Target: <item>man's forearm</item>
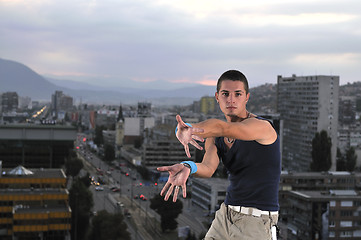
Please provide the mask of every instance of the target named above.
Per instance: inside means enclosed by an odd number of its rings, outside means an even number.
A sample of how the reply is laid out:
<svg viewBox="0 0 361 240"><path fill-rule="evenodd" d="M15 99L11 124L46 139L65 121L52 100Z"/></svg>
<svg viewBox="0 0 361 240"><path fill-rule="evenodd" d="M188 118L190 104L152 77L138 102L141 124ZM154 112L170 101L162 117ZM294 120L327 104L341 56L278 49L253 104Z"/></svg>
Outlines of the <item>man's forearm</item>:
<svg viewBox="0 0 361 240"><path fill-rule="evenodd" d="M197 165L197 172L194 174L193 175L197 177L204 178L209 178L213 176L211 175L213 175L215 171L209 168L209 167L202 163L196 163Z"/></svg>
<svg viewBox="0 0 361 240"><path fill-rule="evenodd" d="M203 138L216 137L224 136L225 128L227 123L221 120L217 119L210 119L194 124L192 124L193 127L202 129L205 131L202 133L195 134Z"/></svg>

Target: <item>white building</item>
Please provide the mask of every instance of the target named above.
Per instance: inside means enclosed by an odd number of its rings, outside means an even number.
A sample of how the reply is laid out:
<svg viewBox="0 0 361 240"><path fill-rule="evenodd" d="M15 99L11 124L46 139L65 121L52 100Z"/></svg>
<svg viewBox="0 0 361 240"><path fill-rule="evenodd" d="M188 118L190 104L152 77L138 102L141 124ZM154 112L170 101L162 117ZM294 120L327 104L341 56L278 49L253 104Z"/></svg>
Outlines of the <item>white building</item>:
<svg viewBox="0 0 361 240"><path fill-rule="evenodd" d="M312 148L312 141L316 133L325 130L332 141L331 158L332 163L331 170L336 170L337 135L338 121L339 91L339 76L298 76L294 75L290 77L278 76L278 82L277 103L278 111L283 122L283 136L282 159L283 168L286 170L303 171L308 171L312 160L311 154Z"/></svg>
<svg viewBox="0 0 361 240"><path fill-rule="evenodd" d="M217 178L192 178L192 203L197 205L203 209L208 211L213 212L219 209L220 205L224 202L226 196L226 192L229 182L227 179Z"/></svg>

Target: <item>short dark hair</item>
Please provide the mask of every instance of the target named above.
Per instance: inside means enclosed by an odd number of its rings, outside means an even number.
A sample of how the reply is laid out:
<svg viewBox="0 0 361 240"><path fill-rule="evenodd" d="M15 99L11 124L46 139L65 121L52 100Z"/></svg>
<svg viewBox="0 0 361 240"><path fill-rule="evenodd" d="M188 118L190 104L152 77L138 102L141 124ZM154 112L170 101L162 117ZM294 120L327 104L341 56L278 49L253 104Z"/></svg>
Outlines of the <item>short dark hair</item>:
<svg viewBox="0 0 361 240"><path fill-rule="evenodd" d="M248 80L244 74L237 70L228 70L222 74L218 80L217 85L217 91L218 93L221 87L221 84L224 80L239 81L243 82L245 89L247 95L249 91L249 89Z"/></svg>

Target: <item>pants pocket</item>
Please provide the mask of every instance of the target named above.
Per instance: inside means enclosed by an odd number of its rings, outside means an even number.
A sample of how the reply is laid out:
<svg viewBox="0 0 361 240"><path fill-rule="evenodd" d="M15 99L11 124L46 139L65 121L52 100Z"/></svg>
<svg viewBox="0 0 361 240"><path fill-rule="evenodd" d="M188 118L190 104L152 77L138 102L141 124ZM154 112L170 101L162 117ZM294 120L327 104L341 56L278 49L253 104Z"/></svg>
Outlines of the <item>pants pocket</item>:
<svg viewBox="0 0 361 240"><path fill-rule="evenodd" d="M238 214L237 218L233 219L233 223L231 227L230 234L231 238L229 239L246 240L267 240L271 239L270 224L270 220L268 220L268 221L261 217L250 216L248 215Z"/></svg>

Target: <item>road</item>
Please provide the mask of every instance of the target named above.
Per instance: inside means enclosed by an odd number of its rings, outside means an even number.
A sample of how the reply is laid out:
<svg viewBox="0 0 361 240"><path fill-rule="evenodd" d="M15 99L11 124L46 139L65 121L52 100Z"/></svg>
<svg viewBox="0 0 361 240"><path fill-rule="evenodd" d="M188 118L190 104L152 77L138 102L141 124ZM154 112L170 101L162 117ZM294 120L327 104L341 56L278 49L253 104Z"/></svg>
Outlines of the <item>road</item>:
<svg viewBox="0 0 361 240"><path fill-rule="evenodd" d="M131 234L133 239L137 240L166 239L168 234L163 235L160 231L160 216L149 207L150 203L149 199L160 193L160 191L163 186L143 181L136 170L123 166L119 169L109 166L88 150L84 143L82 147L77 150L79 154L84 161L86 170L95 178L99 177L97 168L102 170L103 174L102 176L107 184L102 185L104 191L96 191L94 186L90 187L94 197L94 211L97 212L104 209L111 213L116 213L120 211L125 212L129 212L131 217L125 219L128 226L128 230ZM204 212L198 208L192 205L190 199L184 199L180 198L183 202L183 212L177 219L178 227L190 226L192 232L198 236L206 231L204 224ZM120 188L120 194L111 190L112 187ZM148 199L144 201L138 198L142 194ZM174 239L174 234L168 239ZM126 164L124 160L119 162ZM121 207L117 204L118 202L123 206ZM138 197L136 200L134 196Z"/></svg>

